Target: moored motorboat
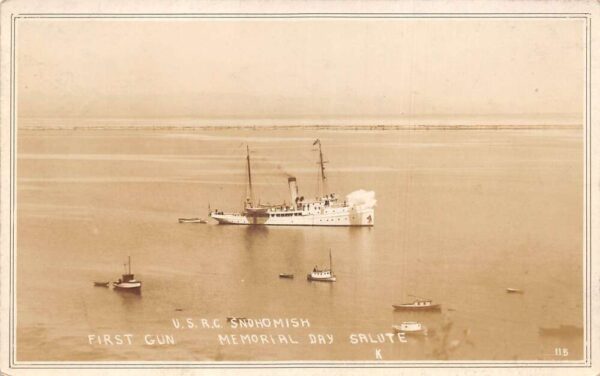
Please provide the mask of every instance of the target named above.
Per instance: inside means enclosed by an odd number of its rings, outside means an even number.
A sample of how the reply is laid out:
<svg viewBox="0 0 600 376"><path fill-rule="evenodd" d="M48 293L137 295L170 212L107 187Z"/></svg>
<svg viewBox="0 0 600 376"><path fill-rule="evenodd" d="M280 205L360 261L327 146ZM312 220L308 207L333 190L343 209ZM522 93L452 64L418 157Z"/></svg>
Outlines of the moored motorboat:
<svg viewBox="0 0 600 376"><path fill-rule="evenodd" d="M329 270L320 270L316 268L311 272L311 273L307 274L307 280L312 281L332 282L336 282L337 279L335 275Z"/></svg>
<svg viewBox="0 0 600 376"><path fill-rule="evenodd" d="M401 310L422 311L441 311L441 304L433 304L432 300L424 299L417 299L410 303L403 303L395 305L392 305L395 310Z"/></svg>
<svg viewBox="0 0 600 376"><path fill-rule="evenodd" d="M407 335L427 335L427 328L422 325L421 323L417 322L403 322L399 325L393 325L392 327L396 333L403 333Z"/></svg>
<svg viewBox="0 0 600 376"><path fill-rule="evenodd" d="M331 249L329 253L330 259L330 264L329 269L319 269L315 266L312 272L307 275L307 280L310 281L334 282L337 280L332 268L332 262Z"/></svg>
<svg viewBox="0 0 600 376"><path fill-rule="evenodd" d="M122 278L115 282L113 282L113 286L115 290L132 292L136 293L140 293L141 291L142 282L135 279L133 274L131 272L131 258L129 255L128 260L128 266L127 273L122 275Z"/></svg>

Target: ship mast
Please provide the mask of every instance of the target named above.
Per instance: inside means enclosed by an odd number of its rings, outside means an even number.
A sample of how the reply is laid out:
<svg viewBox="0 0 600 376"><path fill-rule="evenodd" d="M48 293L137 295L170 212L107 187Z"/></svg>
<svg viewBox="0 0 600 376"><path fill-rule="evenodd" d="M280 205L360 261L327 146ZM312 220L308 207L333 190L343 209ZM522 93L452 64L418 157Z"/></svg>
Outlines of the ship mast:
<svg viewBox="0 0 600 376"><path fill-rule="evenodd" d="M251 169L250 161L249 148L247 144L247 162L248 182L248 186L249 190L247 199L249 199L249 205L251 208L254 202L253 190L252 186ZM247 203L248 205L248 200Z"/></svg>
<svg viewBox="0 0 600 376"><path fill-rule="evenodd" d="M320 139L318 139L312 144L314 145L318 144L319 150L319 164L320 168L319 172L320 172L321 183L320 187L321 191L320 192L320 196L323 197L326 193L327 192L326 185L325 164L328 162L323 160L323 156L321 148L321 144Z"/></svg>
<svg viewBox="0 0 600 376"><path fill-rule="evenodd" d="M331 249L329 249L330 266L330 273L333 274L332 261Z"/></svg>
<svg viewBox="0 0 600 376"><path fill-rule="evenodd" d="M131 258L132 257L128 256L128 274L131 274Z"/></svg>

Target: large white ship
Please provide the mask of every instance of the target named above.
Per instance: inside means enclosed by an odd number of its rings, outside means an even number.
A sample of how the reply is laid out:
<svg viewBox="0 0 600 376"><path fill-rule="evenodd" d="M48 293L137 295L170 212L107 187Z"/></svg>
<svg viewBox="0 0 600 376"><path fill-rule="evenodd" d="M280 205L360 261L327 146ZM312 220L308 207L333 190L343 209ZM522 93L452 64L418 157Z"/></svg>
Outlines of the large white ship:
<svg viewBox="0 0 600 376"><path fill-rule="evenodd" d="M307 200L299 195L297 182L295 177L289 177L288 182L290 194L290 204L270 205L255 205L252 186L251 163L249 150L247 146L248 195L246 198L243 211L238 213L227 213L216 210L210 212L210 217L216 220L221 224L252 225L276 225L299 226L373 226L375 221L374 210L374 203L362 202L350 202L346 200L341 203L335 193L325 193L313 200ZM326 189L326 180L324 163L320 140L317 139L312 145L318 145L320 174L322 192Z"/></svg>

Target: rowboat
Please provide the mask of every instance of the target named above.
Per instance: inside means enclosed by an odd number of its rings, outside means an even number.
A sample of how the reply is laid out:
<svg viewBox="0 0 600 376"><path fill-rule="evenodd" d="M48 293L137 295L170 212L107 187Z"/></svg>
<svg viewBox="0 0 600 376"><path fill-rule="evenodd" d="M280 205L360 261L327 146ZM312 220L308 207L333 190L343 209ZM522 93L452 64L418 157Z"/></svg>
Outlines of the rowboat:
<svg viewBox="0 0 600 376"><path fill-rule="evenodd" d="M294 274L284 273L280 273L279 276L279 278L293 279L294 278Z"/></svg>
<svg viewBox="0 0 600 376"><path fill-rule="evenodd" d="M94 282L94 286L101 287L108 287L110 283L111 282Z"/></svg>
<svg viewBox="0 0 600 376"><path fill-rule="evenodd" d="M508 293L523 294L524 292L523 290L515 288L506 288L506 292Z"/></svg>
<svg viewBox="0 0 600 376"><path fill-rule="evenodd" d="M410 303L404 303L396 305L392 305L395 310L401 310L422 311L441 311L441 304L433 304L431 300L417 299Z"/></svg>
<svg viewBox="0 0 600 376"><path fill-rule="evenodd" d="M180 223L197 223L206 224L207 222L206 220L199 218L179 218L178 221Z"/></svg>

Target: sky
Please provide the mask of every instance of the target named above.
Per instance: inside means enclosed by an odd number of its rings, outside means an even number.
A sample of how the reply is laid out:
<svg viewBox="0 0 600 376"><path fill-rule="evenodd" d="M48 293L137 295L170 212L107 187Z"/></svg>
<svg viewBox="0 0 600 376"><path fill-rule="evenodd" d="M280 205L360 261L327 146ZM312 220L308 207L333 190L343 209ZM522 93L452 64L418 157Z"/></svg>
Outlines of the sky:
<svg viewBox="0 0 600 376"><path fill-rule="evenodd" d="M202 124L396 124L412 118L426 122L446 118L459 123L471 117L494 123L518 119L523 122L582 122L584 106L585 52L585 23L576 19L137 19L20 19L17 28L17 79L18 113L21 118L74 118L197 119Z"/></svg>

